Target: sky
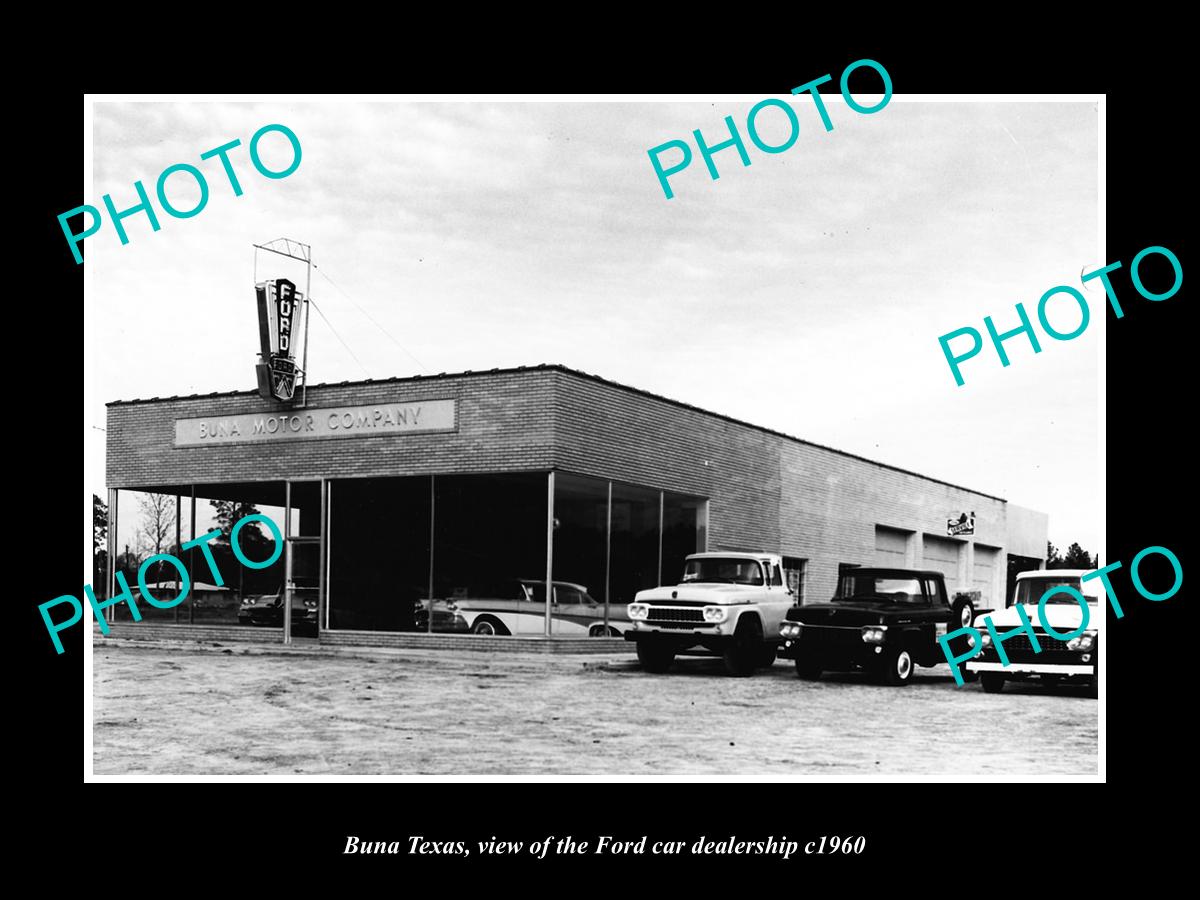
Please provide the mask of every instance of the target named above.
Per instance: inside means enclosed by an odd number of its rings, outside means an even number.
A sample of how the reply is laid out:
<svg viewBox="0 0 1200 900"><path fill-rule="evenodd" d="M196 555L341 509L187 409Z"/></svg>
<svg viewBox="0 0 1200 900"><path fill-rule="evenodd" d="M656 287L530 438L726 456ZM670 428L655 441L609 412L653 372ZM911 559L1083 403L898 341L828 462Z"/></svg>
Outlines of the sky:
<svg viewBox="0 0 1200 900"><path fill-rule="evenodd" d="M1050 514L1050 539L1062 549L1073 541L1096 553L1103 531L1099 501L1098 355L1104 324L1102 287L1080 285L1080 274L1105 264L1099 239L1097 112L1095 103L906 102L899 96L872 116L856 114L835 95L825 99L835 130L825 132L809 97L788 98L801 126L795 145L779 154L763 154L746 137L746 116L759 97L661 102L96 102L93 106L93 179L84 201L100 208L107 192L118 210L136 204L136 179L152 194L160 171L181 161L199 167L210 186L208 205L191 219L170 218L158 206L159 232L139 213L124 220L130 243L122 247L110 220L86 243L85 491L104 496L104 403L113 400L254 389L258 342L254 279L304 275L255 254L252 246L285 236L313 246L313 299L322 311L310 323L310 383L557 363L825 445L1001 497ZM1020 336L1005 343L1012 365L1003 368L990 345L962 367L966 385L956 386L937 337L967 325L983 332L986 315L1003 331L1016 326L1018 301L1035 321L1038 299L1054 285L1072 285L1089 299L1093 320L1081 338L1060 343L1039 332L1040 355ZM246 148L257 129L277 122L291 128L303 147L300 166L284 179L265 179L252 165ZM666 200L646 151L677 138L693 144L693 163L669 181L676 196ZM736 121L752 162L745 168L733 148L714 154L720 180L711 180L691 135L698 128L711 146L728 138L727 115ZM763 141L781 145L789 132L782 112L767 108L755 122ZM264 165L283 170L292 159L287 140L275 132L259 144ZM188 210L200 196L190 176L176 173L166 183L171 204ZM218 161L199 154L237 138L229 156L245 193L235 197ZM1067 333L1080 322L1075 304L1059 298L1050 305L1050 324Z"/></svg>

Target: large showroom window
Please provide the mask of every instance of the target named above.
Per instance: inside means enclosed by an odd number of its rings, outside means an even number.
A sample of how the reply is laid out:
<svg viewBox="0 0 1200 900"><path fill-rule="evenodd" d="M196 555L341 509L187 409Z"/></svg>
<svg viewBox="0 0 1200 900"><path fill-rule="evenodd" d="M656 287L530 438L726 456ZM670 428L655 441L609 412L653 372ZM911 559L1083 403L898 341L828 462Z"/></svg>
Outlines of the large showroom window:
<svg viewBox="0 0 1200 900"><path fill-rule="evenodd" d="M181 553L194 587L185 602L167 611L140 605L144 618L175 623L280 628L290 605L291 635L313 635L329 630L506 635L619 636L629 625L625 608L639 590L678 581L686 555L706 548L707 499L557 471L342 479L169 487L154 491L110 490L108 507L97 499L96 585L108 585L114 568L125 573L136 594L138 566L154 552L179 553L182 543L217 528L223 534L209 545L225 584L215 584L198 549ZM278 525L285 547L271 566L256 570L237 563L229 546L229 530L241 517L263 512ZM241 527L239 544L251 559L275 556L275 542L268 528L252 523ZM168 565L151 565L146 580L157 597L177 596L179 575ZM109 620L129 620L125 605L112 608Z"/></svg>
<svg viewBox="0 0 1200 900"><path fill-rule="evenodd" d="M629 625L626 606L639 590L679 581L686 555L706 548L707 503L705 499L557 472L554 480L553 557L554 580L551 616L552 633L582 636L619 636Z"/></svg>
<svg viewBox="0 0 1200 900"><path fill-rule="evenodd" d="M329 489L328 592L328 627L335 629L386 631L425 631L419 608L429 598L431 502L431 478L427 477L347 479L331 481Z"/></svg>

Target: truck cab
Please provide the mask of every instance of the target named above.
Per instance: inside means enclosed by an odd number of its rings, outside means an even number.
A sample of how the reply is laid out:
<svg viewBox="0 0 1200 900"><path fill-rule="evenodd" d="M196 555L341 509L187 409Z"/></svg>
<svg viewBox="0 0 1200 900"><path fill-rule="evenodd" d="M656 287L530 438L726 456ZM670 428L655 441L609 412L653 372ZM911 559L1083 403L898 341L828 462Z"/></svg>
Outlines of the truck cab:
<svg viewBox="0 0 1200 900"><path fill-rule="evenodd" d="M916 666L933 666L946 660L937 638L971 623L975 614L971 599L960 595L950 602L941 571L859 567L842 574L835 596L829 602L809 604L790 610L780 632L785 641L780 655L794 660L798 677L815 681L825 671L862 669L880 677L887 685L908 685ZM965 648L966 637L959 639Z"/></svg>
<svg viewBox="0 0 1200 900"><path fill-rule="evenodd" d="M781 640L779 627L795 600L785 581L781 554L766 552L704 552L687 556L679 583L638 592L626 609L631 625L623 637L637 644L638 658L644 670L657 673L668 671L677 654L720 655L729 674L742 677L773 663Z"/></svg>

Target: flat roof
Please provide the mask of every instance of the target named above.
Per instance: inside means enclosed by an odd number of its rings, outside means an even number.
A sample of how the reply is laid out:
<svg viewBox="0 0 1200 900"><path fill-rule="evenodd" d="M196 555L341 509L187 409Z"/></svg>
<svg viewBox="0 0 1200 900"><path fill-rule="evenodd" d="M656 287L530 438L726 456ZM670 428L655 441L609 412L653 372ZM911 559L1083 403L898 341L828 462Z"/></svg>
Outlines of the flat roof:
<svg viewBox="0 0 1200 900"><path fill-rule="evenodd" d="M665 403L808 446L813 447L898 472L1002 502L1007 503L1006 499L865 457L796 437L792 435L666 397L655 393L613 381L559 364L537 364L539 365L460 372L353 381L332 382L307 385L314 388L349 387L419 382L430 382L468 377L537 372L557 372L603 384L629 393L654 399ZM258 396L257 390L246 390L110 401L106 407L186 400Z"/></svg>

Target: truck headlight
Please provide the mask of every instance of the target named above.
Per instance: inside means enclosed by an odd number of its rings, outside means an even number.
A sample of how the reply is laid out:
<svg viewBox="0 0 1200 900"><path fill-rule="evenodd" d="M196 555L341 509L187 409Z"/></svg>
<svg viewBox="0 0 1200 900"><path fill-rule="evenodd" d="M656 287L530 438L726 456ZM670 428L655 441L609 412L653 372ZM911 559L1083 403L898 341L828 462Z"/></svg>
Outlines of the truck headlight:
<svg viewBox="0 0 1200 900"><path fill-rule="evenodd" d="M791 639L799 637L802 627L799 623L784 621L780 626L780 632L782 637Z"/></svg>
<svg viewBox="0 0 1200 900"><path fill-rule="evenodd" d="M712 622L722 622L726 620L728 611L725 607L717 606L708 606L703 609L703 614L705 621Z"/></svg>
<svg viewBox="0 0 1200 900"><path fill-rule="evenodd" d="M637 603L632 603L627 605L627 613L630 619L637 621L644 620L648 618L649 607L645 604Z"/></svg>
<svg viewBox="0 0 1200 900"><path fill-rule="evenodd" d="M863 627L861 636L863 641L867 643L879 644L884 642L887 626L867 626Z"/></svg>
<svg viewBox="0 0 1200 900"><path fill-rule="evenodd" d="M1072 650L1085 651L1090 651L1094 648L1096 639L1096 632L1092 631L1088 631L1079 636L1072 639L1067 642L1067 649Z"/></svg>
<svg viewBox="0 0 1200 900"><path fill-rule="evenodd" d="M992 643L992 638L990 632L986 631L981 633L981 645L985 648L989 647Z"/></svg>

